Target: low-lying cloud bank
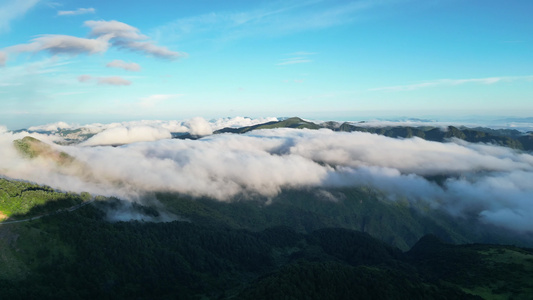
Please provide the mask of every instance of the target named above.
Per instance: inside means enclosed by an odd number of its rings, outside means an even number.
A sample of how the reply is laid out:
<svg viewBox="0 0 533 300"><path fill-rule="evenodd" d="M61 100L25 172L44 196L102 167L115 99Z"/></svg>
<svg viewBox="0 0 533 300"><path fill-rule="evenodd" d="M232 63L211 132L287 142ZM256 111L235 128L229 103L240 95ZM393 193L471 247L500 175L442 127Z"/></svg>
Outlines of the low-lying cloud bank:
<svg viewBox="0 0 533 300"><path fill-rule="evenodd" d="M391 200L404 199L448 212L458 217L474 217L481 221L525 233L533 233L533 155L502 147L454 141L445 144L418 139L396 139L360 132L334 132L326 129L313 130L278 129L254 131L244 135L228 134L211 135L198 140L168 139L170 132L177 129L190 130L196 121L202 131L206 124L215 129L212 123L197 119L179 123L160 123L158 128L148 124L127 127L123 124L110 125L82 144L67 146L51 144L61 138L52 134L32 134L37 138L75 157L78 163L60 167L52 161L44 159L27 160L22 158L12 146L12 140L24 137L27 133L14 133L0 130L0 146L5 154L0 158L0 175L28 180L66 190L116 196L131 200L155 191L172 191L194 196L205 196L228 202L239 194L272 197L285 188L318 188L357 186L369 186L383 191ZM86 147L87 145L120 144L133 141L135 136L143 136L142 142L116 147ZM429 178L445 175L447 179L439 184ZM148 143L146 136L155 137Z"/></svg>
<svg viewBox="0 0 533 300"><path fill-rule="evenodd" d="M157 120L147 120L104 124L98 123L83 125L69 124L62 122L37 126L32 126L27 130L31 133L47 134L61 140L65 143L67 139L72 143L80 143L85 146L126 144L144 141L152 141L170 138L173 133L188 133L194 136L206 136L211 134L216 130L228 127L236 128L264 123L272 121L278 121L278 118L259 118L255 119L244 117L222 118L208 121L200 117L196 117L191 119L182 121L174 120L167 121Z"/></svg>

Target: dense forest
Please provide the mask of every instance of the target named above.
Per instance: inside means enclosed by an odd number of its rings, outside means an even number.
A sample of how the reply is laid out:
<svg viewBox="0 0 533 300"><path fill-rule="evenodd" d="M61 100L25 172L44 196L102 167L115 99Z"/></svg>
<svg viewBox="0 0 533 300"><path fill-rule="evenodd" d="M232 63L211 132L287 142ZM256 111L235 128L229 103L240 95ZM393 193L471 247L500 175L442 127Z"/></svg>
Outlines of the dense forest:
<svg viewBox="0 0 533 300"><path fill-rule="evenodd" d="M45 215L41 218L18 223L10 223L10 217L0 227L0 288L5 299L310 299L454 299L505 298L526 299L533 293L533 250L525 248L480 244L456 245L443 241L435 235L425 235L409 249L400 249L359 230L338 227L334 217L326 218L327 213L316 214L329 206L322 202L307 206L307 213L296 204L280 205L288 200L279 199L265 209L253 201L224 204L206 199L191 199L170 194L161 194L156 197L173 212L183 212L176 220L168 222L150 222L144 221L110 222L109 215L126 206L149 219L161 213L154 208L110 198L87 199L87 195L66 194L28 183L1 179L2 201L23 202L25 198L20 196L32 190L40 191L40 201L31 202L27 216ZM349 195L348 199L375 202L367 211L379 203L371 198L372 192L362 190ZM451 227L436 234L452 239ZM86 206L77 206L80 201L91 202ZM294 192L282 196L296 199ZM65 209L57 210L58 205L63 205ZM410 244L409 238L401 244ZM369 219L378 215L368 214ZM332 217L337 211L329 211Z"/></svg>

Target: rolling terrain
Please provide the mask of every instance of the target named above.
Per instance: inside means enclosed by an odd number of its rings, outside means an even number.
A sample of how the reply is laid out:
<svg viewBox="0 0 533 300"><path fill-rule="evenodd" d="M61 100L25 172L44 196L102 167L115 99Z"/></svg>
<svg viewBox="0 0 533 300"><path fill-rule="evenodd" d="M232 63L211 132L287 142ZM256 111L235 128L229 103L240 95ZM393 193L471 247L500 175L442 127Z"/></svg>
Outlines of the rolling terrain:
<svg viewBox="0 0 533 300"><path fill-rule="evenodd" d="M473 143L484 143L498 145L520 150L533 151L533 132L523 133L517 130L509 129L494 129L479 127L472 128L448 126L446 128L430 126L410 127L412 126L382 126L376 127L371 125L367 125L363 122L359 123L344 122L346 123L330 122L325 122L317 124L297 117L293 117L280 121L272 122L239 128L224 128L216 131L213 133L246 133L254 130L278 128L318 129L323 128L327 128L334 131L347 132L365 132L382 135L394 138L411 138L416 137L431 141L444 142L450 139L454 138Z"/></svg>
<svg viewBox="0 0 533 300"><path fill-rule="evenodd" d="M482 128L438 127L370 127L363 124L329 122L316 124L296 117L243 127L221 129L206 137L188 134L170 135L164 140L117 145L80 144L75 135L69 135L68 143L42 134L43 140L18 133L6 144L12 158L2 172L11 168L39 181L51 182L50 186L6 177L0 178L0 286L2 297L12 299L165 299L178 297L185 299L353 299L355 294L364 299L527 299L533 291L533 237L526 218L499 223L510 210L520 216L527 213L530 133ZM73 187L78 192L63 192Z"/></svg>
<svg viewBox="0 0 533 300"><path fill-rule="evenodd" d="M161 206L145 206L103 197L74 211L64 210L41 218L20 223L0 224L0 284L2 295L11 299L41 298L46 299L115 299L119 298L162 299L178 295L185 299L270 299L282 296L300 299L352 299L355 294L363 298L434 299L527 299L533 290L533 253L531 249L489 244L470 244L456 245L441 240L435 233L449 240L469 238L453 231L463 227L422 219L413 212L409 213L397 207L388 208L379 202L371 191L354 190L343 199L344 205L320 200L297 203L299 197L309 199L311 194L303 192L298 198L297 191L284 193L267 206L261 206L259 202L222 203L207 199L189 199L170 194L156 195L167 210L181 213L179 220L164 222L132 221L112 222L109 217L125 206L148 219L160 215ZM63 192L47 191L21 218L56 209ZM32 184L2 179L2 189L4 202L16 203L24 201L16 192L39 188ZM435 234L423 235L417 242L413 228ZM402 250L385 241L388 237L397 237L392 241L403 245ZM350 229L362 225L357 219L357 211L365 220L364 228ZM355 215L353 222L346 219L351 215ZM381 235L380 241L371 235ZM83 196L69 194L70 198Z"/></svg>

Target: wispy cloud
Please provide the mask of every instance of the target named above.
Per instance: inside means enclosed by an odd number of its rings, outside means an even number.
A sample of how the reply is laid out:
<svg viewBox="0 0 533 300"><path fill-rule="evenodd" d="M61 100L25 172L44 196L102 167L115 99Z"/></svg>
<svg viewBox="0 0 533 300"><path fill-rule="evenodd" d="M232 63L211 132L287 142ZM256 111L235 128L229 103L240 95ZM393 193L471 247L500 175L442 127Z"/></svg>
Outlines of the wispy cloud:
<svg viewBox="0 0 533 300"><path fill-rule="evenodd" d="M83 83L91 81L93 78L92 76L88 75L81 75L77 77L78 81Z"/></svg>
<svg viewBox="0 0 533 300"><path fill-rule="evenodd" d="M6 32L10 30L10 25L11 21L24 15L40 1L38 0L7 0L2 2L0 5L0 33Z"/></svg>
<svg viewBox="0 0 533 300"><path fill-rule="evenodd" d="M186 56L186 53L172 51L165 47L156 45L144 35L136 28L130 25L116 21L86 21L84 24L92 29L89 34L89 38L83 38L67 35L42 35L33 39L28 43L15 45L0 49L0 66L4 66L9 55L27 52L35 53L43 51L49 52L53 55L60 54L76 55L81 54L86 54L105 53L111 45L119 48L139 52L143 54L165 59L175 59Z"/></svg>
<svg viewBox="0 0 533 300"><path fill-rule="evenodd" d="M312 52L298 51L299 52L290 53L286 55L297 56L306 56L318 54L316 52Z"/></svg>
<svg viewBox="0 0 533 300"><path fill-rule="evenodd" d="M312 60L308 57L317 53L309 52L296 52L288 55L294 56L293 57L282 59L275 65L288 65L306 63L312 62Z"/></svg>
<svg viewBox="0 0 533 300"><path fill-rule="evenodd" d="M87 14L94 13L97 11L93 8L78 8L77 10L69 11L58 11L57 15L60 16L69 16Z"/></svg>
<svg viewBox="0 0 533 300"><path fill-rule="evenodd" d="M110 21L97 21L92 20L84 22L84 25L92 29L88 36L92 37L98 37L108 35L112 35L113 38L131 40L143 40L149 38L141 33L139 29L125 23L114 20Z"/></svg>
<svg viewBox="0 0 533 300"><path fill-rule="evenodd" d="M24 44L19 44L2 49L6 52L12 53L31 52L35 53L42 51L47 51L53 54L68 54L72 55L81 54L93 54L106 52L109 46L108 41L112 36L103 36L96 39L90 39L64 35L43 35L34 39L30 43Z"/></svg>
<svg viewBox="0 0 533 300"><path fill-rule="evenodd" d="M139 64L131 62L132 63L128 63L121 60L114 60L106 64L106 67L116 68L120 68L126 70L126 71L130 71L137 72L141 70L141 68Z"/></svg>
<svg viewBox="0 0 533 300"><path fill-rule="evenodd" d="M312 60L301 58L297 57L299 58L292 58L284 59L279 63L275 64L278 65L289 65L294 64L307 63L312 62Z"/></svg>
<svg viewBox="0 0 533 300"><path fill-rule="evenodd" d="M130 81L118 76L113 76L111 77L104 77L98 78L98 84L103 85L107 85L124 86L131 85L131 81Z"/></svg>
<svg viewBox="0 0 533 300"><path fill-rule="evenodd" d="M111 21L86 21L84 25L91 28L89 36L98 38L109 37L110 42L115 46L121 48L142 53L160 58L169 59L175 59L187 56L186 53L172 51L165 47L161 46L155 45L153 41L149 40L147 36L141 34L139 29L127 24L113 20Z"/></svg>
<svg viewBox="0 0 533 300"><path fill-rule="evenodd" d="M369 91L387 91L391 92L406 91L412 91L427 88L443 86L454 86L472 83L477 84L482 84L489 85L502 82L508 82L526 80L533 80L533 76L519 76L497 77L478 78L468 79L443 79L413 84L407 85L403 85L373 88Z"/></svg>
<svg viewBox="0 0 533 300"><path fill-rule="evenodd" d="M118 76L104 77L94 77L90 75L81 75L77 78L79 82L84 83L88 83L94 81L95 81L100 85L109 85L122 86L126 86L131 85L131 81L130 81Z"/></svg>
<svg viewBox="0 0 533 300"><path fill-rule="evenodd" d="M0 51L0 67L6 66L5 65L5 64L7 60L7 53L5 52Z"/></svg>
<svg viewBox="0 0 533 300"><path fill-rule="evenodd" d="M139 104L140 106L145 108L149 108L153 107L162 102L169 100L176 99L183 96L182 94L155 94L147 97L141 98Z"/></svg>
<svg viewBox="0 0 533 300"><path fill-rule="evenodd" d="M260 36L278 36L303 31L332 27L352 22L362 17L367 18L367 13L371 10L398 2L398 0L374 1L341 1L310 0L306 1L273 1L252 10L236 12L221 12L205 14L187 18L178 19L165 25L161 26L154 31L157 40L167 40L171 41L184 39L191 35L197 39L199 34L204 34L207 40L221 41Z"/></svg>

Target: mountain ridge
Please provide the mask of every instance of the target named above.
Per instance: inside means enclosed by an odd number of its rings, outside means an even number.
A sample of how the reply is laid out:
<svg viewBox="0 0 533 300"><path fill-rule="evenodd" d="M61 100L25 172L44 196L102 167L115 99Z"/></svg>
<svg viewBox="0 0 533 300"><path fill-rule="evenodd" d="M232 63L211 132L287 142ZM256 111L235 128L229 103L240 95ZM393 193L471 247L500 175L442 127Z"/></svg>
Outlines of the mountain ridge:
<svg viewBox="0 0 533 300"><path fill-rule="evenodd" d="M285 128L310 129L314 130L324 128L335 131L346 132L366 132L396 138L408 138L417 137L431 141L444 142L452 138L463 140L474 143L485 143L508 147L515 149L529 151L533 151L533 133L522 133L516 130L510 129L493 129L482 127L469 128L462 126L461 127L449 126L445 128L425 125L421 126L359 126L350 122L339 123L331 121L318 124L304 120L298 117L293 117L280 121L274 121L251 126L236 128L227 127L216 131L213 134L230 133L240 134L249 132L254 130L280 128Z"/></svg>

